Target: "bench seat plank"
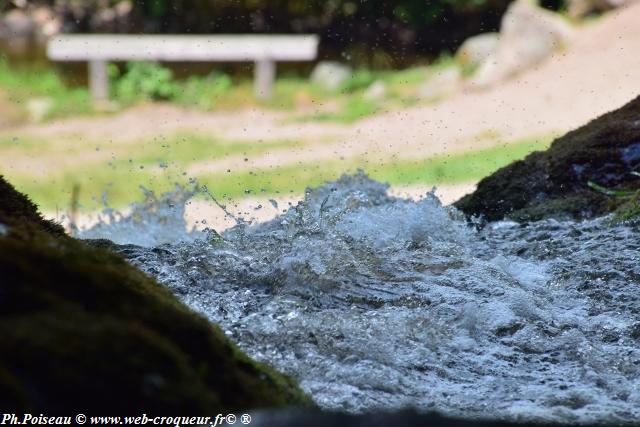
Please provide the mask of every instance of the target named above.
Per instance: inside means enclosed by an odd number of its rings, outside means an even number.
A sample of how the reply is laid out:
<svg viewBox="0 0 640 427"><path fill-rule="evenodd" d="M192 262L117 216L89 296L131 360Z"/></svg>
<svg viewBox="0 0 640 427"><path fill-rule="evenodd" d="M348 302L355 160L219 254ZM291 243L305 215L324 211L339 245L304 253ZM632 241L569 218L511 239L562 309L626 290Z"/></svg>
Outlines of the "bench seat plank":
<svg viewBox="0 0 640 427"><path fill-rule="evenodd" d="M110 61L167 61L241 62L250 61L255 63L255 84L257 96L264 99L269 97L275 77L275 63L289 61L310 61L316 59L319 39L315 34L298 35L141 35L81 34L64 34L52 37L48 42L47 54L50 59L58 61L88 61L91 92L96 100L104 100L108 95L108 80L106 74L106 64Z"/></svg>
<svg viewBox="0 0 640 427"><path fill-rule="evenodd" d="M54 60L69 61L103 60L110 61L147 60L170 61L255 61L261 59L270 59L278 62L287 61L307 61L315 59L317 52L318 39L316 35L219 35L209 36L187 35L95 35L73 34L53 37L48 44L48 57Z"/></svg>

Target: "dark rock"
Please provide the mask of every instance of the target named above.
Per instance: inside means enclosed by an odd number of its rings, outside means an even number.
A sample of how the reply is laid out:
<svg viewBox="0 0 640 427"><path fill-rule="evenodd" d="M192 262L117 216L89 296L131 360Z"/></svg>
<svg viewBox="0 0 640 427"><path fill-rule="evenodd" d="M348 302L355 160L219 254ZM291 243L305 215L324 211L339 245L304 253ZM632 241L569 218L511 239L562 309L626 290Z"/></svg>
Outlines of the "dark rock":
<svg viewBox="0 0 640 427"><path fill-rule="evenodd" d="M518 220L535 220L552 217L588 218L611 212L623 204L623 200L603 194L590 188L587 184L591 181L609 189L640 188L640 177L629 173L640 168L640 96L623 107L600 117L554 141L547 151L532 153L523 160L512 163L480 181L475 192L460 199L454 205L468 215L482 216L487 220L499 220L507 217Z"/></svg>
<svg viewBox="0 0 640 427"><path fill-rule="evenodd" d="M182 305L169 291L107 249L110 245L104 241L91 247L66 235L59 226L42 219L32 204L0 177L0 221L5 229L0 235L0 397L3 409L15 412L51 413L98 412L102 414L141 413L201 415L259 407L310 406L310 401L291 379L251 360L226 338L220 329Z"/></svg>
<svg viewBox="0 0 640 427"><path fill-rule="evenodd" d="M65 234L64 230L59 224L46 220L38 213L37 208L27 197L17 191L0 175L0 223L10 227L17 226L28 226L35 229L40 229L53 235L60 236Z"/></svg>
<svg viewBox="0 0 640 427"><path fill-rule="evenodd" d="M435 413L420 413L409 411L378 413L371 413L360 415L353 415L333 413L308 411L304 412L288 411L254 412L251 421L251 427L266 427L270 426L287 427L296 427L300 426L311 427L385 427L389 426L398 427L543 427L564 426L568 424L546 423L534 423L521 420L513 422L486 420L467 420L445 417ZM585 427L595 427L595 424L581 424ZM601 427L605 424L596 424Z"/></svg>

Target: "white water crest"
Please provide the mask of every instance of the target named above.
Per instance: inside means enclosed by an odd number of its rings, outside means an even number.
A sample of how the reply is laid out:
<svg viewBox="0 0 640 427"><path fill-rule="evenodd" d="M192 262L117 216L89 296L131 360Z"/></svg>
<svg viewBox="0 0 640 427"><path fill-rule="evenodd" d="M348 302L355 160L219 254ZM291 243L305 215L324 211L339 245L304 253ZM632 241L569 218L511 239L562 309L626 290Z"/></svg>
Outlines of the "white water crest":
<svg viewBox="0 0 640 427"><path fill-rule="evenodd" d="M478 231L453 208L443 207L432 194L417 202L387 196L387 187L359 173L307 192L304 202L268 223L250 226L243 223L219 235L212 231L187 242L176 241L151 247L123 246L119 250L134 264L168 286L181 300L216 323L251 356L299 379L301 387L323 408L356 412L409 407L469 418L491 418L579 423L596 421L635 424L640 423L640 227L636 224L611 225L606 218L581 222L547 220L525 225L509 222L492 223ZM128 228L129 244L145 241L146 228ZM110 238L110 225L104 225L98 235Z"/></svg>
<svg viewBox="0 0 640 427"><path fill-rule="evenodd" d="M185 205L197 192L197 188L187 189L177 186L175 191L157 197L154 192L141 187L145 200L141 203L132 203L126 213L122 213L106 206L103 210L97 223L88 229L75 229L74 234L78 239L108 239L117 244L133 244L146 247L151 247L166 243L183 242L192 241L203 235L194 229L189 229L184 219Z"/></svg>

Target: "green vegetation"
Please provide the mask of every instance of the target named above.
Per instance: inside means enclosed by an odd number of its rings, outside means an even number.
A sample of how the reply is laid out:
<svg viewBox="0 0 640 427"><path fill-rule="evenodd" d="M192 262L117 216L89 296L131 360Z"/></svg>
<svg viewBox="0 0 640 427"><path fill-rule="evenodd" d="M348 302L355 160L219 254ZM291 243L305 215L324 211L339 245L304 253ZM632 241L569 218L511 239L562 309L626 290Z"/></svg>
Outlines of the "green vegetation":
<svg viewBox="0 0 640 427"><path fill-rule="evenodd" d="M141 197L140 185L160 193L172 190L177 182L183 184L188 181L186 170L188 165L201 161L213 161L230 158L249 159L273 150L295 148L299 143L289 141L271 142L223 141L199 135L185 133L166 138L156 138L135 143L116 144L95 147L95 153L81 154L88 151L84 141L67 144L42 140L19 139L18 145L10 139L0 140L0 156L5 152L20 150L20 157L29 164L21 171L7 171L20 190L29 195L45 210L54 211L67 209L70 203L72 189L79 185L80 195L80 207L85 210L94 210L102 207L104 198L112 207L121 207ZM62 165L39 178L32 176L30 160L34 154L41 158L47 158L49 163ZM85 161L67 165L69 156L90 157Z"/></svg>
<svg viewBox="0 0 640 427"><path fill-rule="evenodd" d="M0 236L0 291L2 295L0 331L4 351L0 352L0 395L6 407L25 412L47 412L111 411L117 414L145 411L202 415L261 407L312 406L310 399L303 394L292 379L248 358L215 326L183 305L165 288L110 251L108 242L96 242L93 247L64 235L61 228L43 220L29 201L15 190L0 175L0 220L3 226Z"/></svg>
<svg viewBox="0 0 640 427"><path fill-rule="evenodd" d="M382 71L358 70L334 92L328 91L312 83L306 78L294 75L282 75L276 82L273 96L265 101L257 99L254 94L253 82L250 78L234 80L227 74L215 71L206 76L192 76L183 80L176 79L170 69L157 63L131 62L122 67L111 64L109 69L112 104L106 109L102 107L96 110L85 87L69 87L54 69L40 70L11 69L6 61L0 61L0 96L5 91L5 98L24 111L24 116L37 121L117 110L140 102L151 101L171 102L189 108L195 108L206 111L232 110L242 108L254 107L291 111L293 120L350 123L379 112L405 107L420 101L416 95L419 86L442 68L454 66L451 56L443 56L430 66L418 66L404 70ZM376 97L367 96L367 91L375 83L384 85L383 94ZM311 114L304 112L312 106L315 111ZM297 113L298 109L303 111L302 116Z"/></svg>
<svg viewBox="0 0 640 427"><path fill-rule="evenodd" d="M607 188L589 180L588 184L591 188L601 193L615 198L623 202L615 211L614 222L632 220L640 218L640 188L630 189L621 189ZM640 172L631 170L630 175L640 177Z"/></svg>
<svg viewBox="0 0 640 427"><path fill-rule="evenodd" d="M300 193L308 186L315 186L338 177L345 172L363 168L372 178L398 185L414 185L453 184L477 180L534 150L545 148L551 137L520 141L482 150L415 160L393 160L382 162L365 158L296 164L270 169L244 167L235 171L224 167L217 170L203 168L194 174L186 174L189 167L200 162L208 162L229 159L236 159L244 164L243 159L254 159L268 152L275 153L296 147L300 142L251 143L244 141L223 141L191 134L184 134L164 139L158 139L104 149L104 156L99 156L94 160L67 167L42 178L35 178L28 173L11 172L11 177L19 189L29 195L47 211L67 210L71 202L71 194L74 186L80 186L80 207L84 210L93 210L102 208L103 193L110 207L121 207L142 197L140 185L159 193L173 190L176 183L184 185L191 179L207 185L216 196L239 197L293 192ZM49 158L53 159L78 149L78 147L62 150L54 145L49 147L30 141L26 141L25 157L36 150L44 157L49 150ZM0 156L4 144L0 140Z"/></svg>
<svg viewBox="0 0 640 427"><path fill-rule="evenodd" d="M67 86L53 69L44 70L26 69L15 70L10 68L7 62L0 55L0 90L5 92L7 100L20 106L26 110L30 109L29 102L35 99L44 99L46 106L41 113L29 113L37 116L38 121L69 116L89 114L93 112L89 93L86 88L71 88Z"/></svg>
<svg viewBox="0 0 640 427"><path fill-rule="evenodd" d="M230 91L232 87L231 78L225 74L214 72L205 77L192 76L183 81L175 80L171 70L155 63L143 62L131 62L126 64L125 70L122 74L119 68L112 63L109 72L112 83L112 98L122 105L128 105L135 102L149 100L171 101L186 106L193 106L205 110L211 110L216 106L218 98Z"/></svg>
<svg viewBox="0 0 640 427"><path fill-rule="evenodd" d="M638 190L633 197L628 199L626 202L616 209L614 217L614 222L637 221L640 217L640 190Z"/></svg>
<svg viewBox="0 0 640 427"><path fill-rule="evenodd" d="M350 161L329 161L283 167L271 170L248 171L228 174L216 173L197 177L200 182L208 184L209 189L215 194L230 197L240 197L251 194L301 193L306 187L319 185L329 180L334 180L347 171L354 172L358 169L362 169L372 178L395 185L420 185L455 184L478 180L484 176L524 156L534 150L546 148L552 137L546 137L506 144L488 149L444 156L415 160L397 160L381 164L364 159Z"/></svg>
<svg viewBox="0 0 640 427"><path fill-rule="evenodd" d="M315 113L317 114L304 117L300 120L305 121L311 121L347 123L352 123L358 120L376 113L380 108L377 102L361 98L362 97L352 97L344 102L344 103L340 109L336 111Z"/></svg>
<svg viewBox="0 0 640 427"><path fill-rule="evenodd" d="M413 184L420 183L453 184L477 180L516 160L521 159L533 151L547 148L551 141L552 137L540 137L542 138L529 139L500 145L486 149L458 154L454 154L416 161L401 161L384 166L378 170L374 169L370 173L372 177L395 184Z"/></svg>
<svg viewBox="0 0 640 427"><path fill-rule="evenodd" d="M127 103L142 99L163 100L168 100L172 98L178 90L177 84L173 80L173 76L170 70L153 63L145 62L129 62L126 67L126 72L121 76L118 67L114 64L110 64L109 70L109 74L112 81L113 92L116 100Z"/></svg>

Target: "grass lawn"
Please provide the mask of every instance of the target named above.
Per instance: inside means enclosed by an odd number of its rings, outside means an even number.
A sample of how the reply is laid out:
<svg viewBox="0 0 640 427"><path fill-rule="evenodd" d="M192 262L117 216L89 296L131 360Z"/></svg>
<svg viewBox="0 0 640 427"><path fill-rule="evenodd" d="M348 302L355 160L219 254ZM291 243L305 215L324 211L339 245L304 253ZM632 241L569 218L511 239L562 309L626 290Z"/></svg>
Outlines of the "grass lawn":
<svg viewBox="0 0 640 427"><path fill-rule="evenodd" d="M552 140L551 135L501 145L487 149L464 153L413 160L401 160L378 164L365 159L329 161L262 170L228 174L218 173L198 177L198 181L207 185L215 195L235 198L248 194L302 193L306 187L313 187L338 178L342 173L352 173L361 169L374 179L394 185L426 185L455 184L479 180L515 160L523 158L531 152L547 148Z"/></svg>
<svg viewBox="0 0 640 427"><path fill-rule="evenodd" d="M0 138L0 158L13 159L9 164L4 164L2 173L18 188L27 194L45 211L65 210L69 207L73 188L77 187L80 196L79 200L82 210L94 210L103 207L103 199L112 207L121 207L141 198L140 186L159 192L172 190L176 184L187 185L192 177L187 177L184 171L189 164L196 161L226 158L232 156L257 156L271 150L294 148L300 143L290 141L272 142L224 141L195 134L183 133L167 138L155 138L141 142L87 147L84 142L49 141L29 139ZM36 174L31 171L44 163L50 162L54 167ZM81 160L74 162L68 160L76 157Z"/></svg>
<svg viewBox="0 0 640 427"><path fill-rule="evenodd" d="M176 184L188 186L196 181L200 184L206 184L216 197L240 198L249 195L255 196L291 193L301 194L308 185L312 187L337 178L342 174L362 169L373 178L394 185L430 185L463 183L477 180L533 151L546 148L552 137L546 137L515 142L472 152L414 160L392 160L382 163L362 158L298 164L270 169L221 170L197 176L187 176L184 171L191 162L206 159L220 159L237 155L255 158L265 153L291 149L301 143L288 141L258 144L245 141L223 141L192 134L181 134L167 139L146 141L128 146L130 153L114 154L123 147L115 147L107 153L105 158L73 164L39 177L7 168L3 172L19 190L25 192L47 212L63 211L69 208L74 187L79 191L80 209L87 211L101 209L105 199L110 207L119 208L142 198L141 186L159 193L174 189ZM23 161L28 161L30 152L37 150L38 157L47 157L47 149L33 140L25 144ZM0 140L0 156L13 150L11 155L15 157L15 147L11 146L12 142ZM50 157L54 158L61 154L52 149Z"/></svg>

